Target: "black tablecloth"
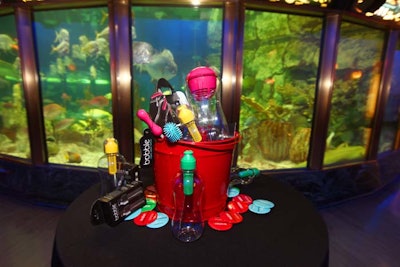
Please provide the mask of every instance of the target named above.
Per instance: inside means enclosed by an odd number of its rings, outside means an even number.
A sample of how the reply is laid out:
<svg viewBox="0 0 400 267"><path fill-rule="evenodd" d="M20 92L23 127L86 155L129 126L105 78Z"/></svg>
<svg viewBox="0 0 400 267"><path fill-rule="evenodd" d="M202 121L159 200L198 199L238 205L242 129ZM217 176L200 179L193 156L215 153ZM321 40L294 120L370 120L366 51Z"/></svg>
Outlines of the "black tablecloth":
<svg viewBox="0 0 400 267"><path fill-rule="evenodd" d="M266 199L274 202L275 206L270 213L262 215L255 214L249 211L243 214L243 222L236 224L229 231L223 232L215 231L207 226L201 239L191 243L183 243L175 239L171 232L170 224L158 229L154 229L135 225L132 221L124 222L113 228L106 225L91 226L89 213L92 202L98 197L99 186L94 186L85 192L72 203L60 220L56 231L53 256L53 266L80 267L89 267L158 266L266 266L311 267L328 265L328 253L329 249L327 228L322 219L312 205L303 195L287 185L264 176L259 176L252 184L243 186L241 192L249 195L254 199Z"/></svg>

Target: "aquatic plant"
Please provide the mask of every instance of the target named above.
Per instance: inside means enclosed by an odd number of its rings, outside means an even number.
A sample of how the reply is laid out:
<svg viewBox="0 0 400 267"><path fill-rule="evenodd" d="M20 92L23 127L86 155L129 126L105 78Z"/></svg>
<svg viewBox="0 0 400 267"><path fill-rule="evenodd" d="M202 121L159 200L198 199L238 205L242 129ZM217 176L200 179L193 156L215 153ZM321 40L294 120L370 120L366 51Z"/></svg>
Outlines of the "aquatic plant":
<svg viewBox="0 0 400 267"><path fill-rule="evenodd" d="M240 130L243 137L242 141L239 161L244 160L248 162L259 160L263 162L268 161L280 162L290 160L294 163L306 161L308 155L308 151L319 57L319 50L321 34L322 21L316 18L301 16L246 10L246 21L244 39L244 73L242 94L241 98L242 102L240 114Z"/></svg>
<svg viewBox="0 0 400 267"><path fill-rule="evenodd" d="M296 131L292 140L289 151L289 158L292 162L297 163L303 162L307 160L309 149L309 144L311 133L311 128L301 128Z"/></svg>

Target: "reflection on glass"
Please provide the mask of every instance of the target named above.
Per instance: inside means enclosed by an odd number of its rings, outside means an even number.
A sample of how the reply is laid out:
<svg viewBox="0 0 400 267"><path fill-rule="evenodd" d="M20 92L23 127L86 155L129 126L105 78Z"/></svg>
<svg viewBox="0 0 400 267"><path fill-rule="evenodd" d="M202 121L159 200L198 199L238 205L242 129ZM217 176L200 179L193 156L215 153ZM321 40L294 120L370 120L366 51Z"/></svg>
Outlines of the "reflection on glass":
<svg viewBox="0 0 400 267"><path fill-rule="evenodd" d="M14 16L9 15L0 17L0 49L0 145L0 153L22 158L30 158L30 147L27 126L27 121L24 98L21 81L20 64L18 53L18 43Z"/></svg>
<svg viewBox="0 0 400 267"><path fill-rule="evenodd" d="M36 12L34 25L39 66L47 149L50 163L69 164L96 167L98 158L103 154L103 141L108 137L113 136L111 106L109 38L107 8L90 8L84 9L54 10Z"/></svg>
<svg viewBox="0 0 400 267"><path fill-rule="evenodd" d="M133 75L134 79L133 92L134 114L140 107L148 111L150 97L154 93L157 80L161 78L167 79L175 90L185 90L185 80L188 73L197 66L209 66L221 70L221 49L223 8L185 7L146 7L132 6L133 22L132 35L133 41L132 45L133 55ZM135 156L140 156L138 143L146 126L135 115Z"/></svg>
<svg viewBox="0 0 400 267"><path fill-rule="evenodd" d="M318 65L321 36L322 19L313 17L283 14L246 10L243 59L243 76L240 118L240 130L242 138L239 148L238 165L242 167L256 167L262 169L274 169L291 168L305 166L308 154Z"/></svg>
<svg viewBox="0 0 400 267"><path fill-rule="evenodd" d="M328 136L324 160L324 166L335 164L356 162L363 160L366 155L366 151L370 138L372 120L375 114L376 103L379 89L381 65L381 59L383 47L384 33L381 31L354 24L343 22L341 26L336 69L336 76L334 82L332 98L332 105L328 129Z"/></svg>
<svg viewBox="0 0 400 267"><path fill-rule="evenodd" d="M382 131L380 136L379 147L379 152L383 152L398 148L400 144L400 80L400 76L398 75L400 68L400 41L398 41L397 48L395 54L393 68L391 76L392 77L389 95L385 109Z"/></svg>

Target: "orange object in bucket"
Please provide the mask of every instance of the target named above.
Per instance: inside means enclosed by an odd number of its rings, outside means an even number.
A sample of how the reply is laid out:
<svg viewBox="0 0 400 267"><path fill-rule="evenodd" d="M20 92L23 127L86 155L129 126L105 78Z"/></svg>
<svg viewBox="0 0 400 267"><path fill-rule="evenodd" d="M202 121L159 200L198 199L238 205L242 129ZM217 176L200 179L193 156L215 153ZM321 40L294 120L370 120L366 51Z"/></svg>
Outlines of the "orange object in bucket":
<svg viewBox="0 0 400 267"><path fill-rule="evenodd" d="M155 184L158 196L158 206L159 210L165 213L171 218L174 210L173 187L177 176L180 170L180 160L183 155L185 150L193 150L193 155L196 159L196 170L199 177L202 181L204 185L202 216L204 220L217 215L225 208L233 154L235 147L239 140L239 135L237 132L234 137L218 141L196 142L179 141L175 143L168 142L165 139L157 140L154 149L154 166Z"/></svg>

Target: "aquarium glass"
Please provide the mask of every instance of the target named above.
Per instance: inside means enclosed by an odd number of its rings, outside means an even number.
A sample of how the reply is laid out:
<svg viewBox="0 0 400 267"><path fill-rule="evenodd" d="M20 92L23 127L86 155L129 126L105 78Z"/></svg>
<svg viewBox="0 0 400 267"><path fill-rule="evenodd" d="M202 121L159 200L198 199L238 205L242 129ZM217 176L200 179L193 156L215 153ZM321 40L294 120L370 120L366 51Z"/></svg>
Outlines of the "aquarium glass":
<svg viewBox="0 0 400 267"><path fill-rule="evenodd" d="M0 106L0 154L8 155L23 158L30 158L30 146L27 125L27 116L25 106L20 67L20 61L18 51L18 44L15 20L13 15L0 16Z"/></svg>
<svg viewBox="0 0 400 267"><path fill-rule="evenodd" d="M96 167L98 158L103 154L103 141L108 137L113 136L111 105L109 36L108 23L108 9L106 7L92 8L40 11L34 12L34 28L39 66L44 120L49 163L69 164Z"/></svg>
<svg viewBox="0 0 400 267"><path fill-rule="evenodd" d="M302 167L306 165L309 148L316 82L319 60L322 26L323 22L321 18L250 10L246 10L245 15L243 62L243 75L240 116L240 131L242 138L239 147L238 165L245 167L256 167L262 169L277 169Z"/></svg>
<svg viewBox="0 0 400 267"><path fill-rule="evenodd" d="M133 25L132 29L133 71L134 82L133 87L133 94L134 112L141 108L149 112L149 101L152 95L156 90L156 83L161 78L165 78L172 86L176 90L186 91L186 77L193 68L200 66L209 66L221 71L221 54L223 9L216 7L166 7L144 6L132 6ZM135 116L134 122L135 130L135 154L137 162L139 154L138 144L144 130L147 126Z"/></svg>
<svg viewBox="0 0 400 267"><path fill-rule="evenodd" d="M324 157L324 166L361 161L365 159L367 148L369 143L372 126L372 121L375 114L378 93L381 76L381 61L384 43L384 32L382 31L347 22L342 22L340 29L340 38L338 46L338 52L331 104L331 109L328 130L328 136L326 144L326 149Z"/></svg>
<svg viewBox="0 0 400 267"><path fill-rule="evenodd" d="M396 49L391 77L391 84L389 94L385 108L384 119L383 117L382 128L379 144L379 152L389 151L393 149L398 149L400 145L400 76L398 75L400 71L400 40L398 40Z"/></svg>

